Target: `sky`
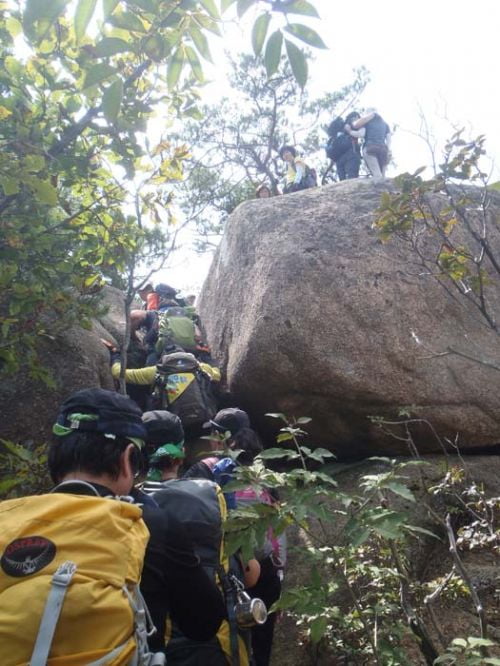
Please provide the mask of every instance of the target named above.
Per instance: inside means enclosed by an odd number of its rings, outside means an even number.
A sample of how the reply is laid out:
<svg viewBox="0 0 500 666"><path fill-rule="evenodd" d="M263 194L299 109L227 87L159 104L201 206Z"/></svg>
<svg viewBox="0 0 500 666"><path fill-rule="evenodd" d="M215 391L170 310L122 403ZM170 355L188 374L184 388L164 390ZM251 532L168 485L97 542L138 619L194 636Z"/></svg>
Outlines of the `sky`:
<svg viewBox="0 0 500 666"><path fill-rule="evenodd" d="M395 131L391 148L395 162L386 175L393 176L431 163L429 149L417 135L421 132L421 112L436 141L436 153L438 158L445 140L458 128L464 126L468 137L486 134L489 161L485 164L493 182L500 180L499 83L500 0L421 0L412 3L399 0L360 0L356 3L342 3L337 0L315 0L321 21L296 16L293 21L308 23L318 31L329 48L316 53L315 63L311 66L309 86L313 95L337 89L352 80L352 70L364 65L370 73L371 80L359 102L364 108L374 106ZM224 69L220 64L224 49L250 51L250 31L252 20L251 15L243 24L228 23L223 40L211 44L218 68L208 71L214 82L205 89L205 102L213 102L227 91ZM156 277L156 281L167 281L187 293L199 291L210 265L211 255L200 256L185 249L175 257L171 267Z"/></svg>

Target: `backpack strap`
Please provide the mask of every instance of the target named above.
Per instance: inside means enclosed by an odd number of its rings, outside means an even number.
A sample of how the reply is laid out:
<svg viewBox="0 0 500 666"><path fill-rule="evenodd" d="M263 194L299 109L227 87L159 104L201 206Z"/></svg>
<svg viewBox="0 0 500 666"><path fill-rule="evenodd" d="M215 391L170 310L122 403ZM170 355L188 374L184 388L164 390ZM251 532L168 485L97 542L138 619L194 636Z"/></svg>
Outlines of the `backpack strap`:
<svg viewBox="0 0 500 666"><path fill-rule="evenodd" d="M58 567L52 578L50 591L45 605L38 633L30 662L30 666L46 666L54 635L68 588L70 584L77 567L76 564L70 561L66 561Z"/></svg>
<svg viewBox="0 0 500 666"><path fill-rule="evenodd" d="M239 633L235 610L237 600L235 584L231 581L231 576L226 573L223 567L219 567L218 573L223 587L229 626L231 657L231 666L240 666Z"/></svg>

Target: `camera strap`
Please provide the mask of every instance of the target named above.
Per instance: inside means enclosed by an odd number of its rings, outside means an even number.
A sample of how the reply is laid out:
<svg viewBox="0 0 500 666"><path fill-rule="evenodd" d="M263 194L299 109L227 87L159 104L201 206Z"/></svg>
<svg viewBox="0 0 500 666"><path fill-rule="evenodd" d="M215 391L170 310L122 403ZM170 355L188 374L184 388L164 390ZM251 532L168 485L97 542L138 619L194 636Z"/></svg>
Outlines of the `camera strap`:
<svg viewBox="0 0 500 666"><path fill-rule="evenodd" d="M219 574L223 587L227 611L230 632L230 645L232 658L231 662L231 666L240 666L239 634L235 608L237 601L237 595L238 587L233 578L237 581L233 574L228 575L221 566L219 570Z"/></svg>

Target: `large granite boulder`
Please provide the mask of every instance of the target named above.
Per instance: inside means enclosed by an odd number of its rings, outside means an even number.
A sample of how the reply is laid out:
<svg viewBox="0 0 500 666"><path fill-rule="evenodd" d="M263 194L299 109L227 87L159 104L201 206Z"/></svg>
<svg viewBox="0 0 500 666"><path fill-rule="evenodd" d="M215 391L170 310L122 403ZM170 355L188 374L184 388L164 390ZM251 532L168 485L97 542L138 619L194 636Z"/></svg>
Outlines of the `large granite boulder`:
<svg viewBox="0 0 500 666"><path fill-rule="evenodd" d="M49 388L42 380L32 378L24 368L15 376L3 377L0 386L0 401L2 417L0 421L0 438L21 442L32 441L40 443L49 438L59 405L74 391L85 388L98 387L112 390L114 385L109 366L109 353L100 338L108 339L115 344L122 343L124 326L123 293L111 287L105 287L102 296L102 312L93 322L90 330L75 326L58 335L54 339L46 338L40 348L40 356L43 364L51 373L55 386Z"/></svg>
<svg viewBox="0 0 500 666"><path fill-rule="evenodd" d="M201 295L199 308L214 354L220 362L235 401L250 412L256 424L265 429L266 411L313 417L310 429L312 443L330 448L342 456L408 452L406 443L393 438L370 420L370 416L397 417L400 408L409 408L416 416L429 421L441 437L456 438L461 446L491 445L500 441L500 372L458 356L442 354L448 347L487 359L499 358L498 336L486 327L478 314L450 297L434 279L423 275L407 245L396 240L383 245L371 225L383 190L393 187L389 181L354 180L267 200L250 201L240 206L230 218ZM414 436L422 452L441 449L429 426L413 426ZM491 308L500 314L498 294L490 288Z"/></svg>

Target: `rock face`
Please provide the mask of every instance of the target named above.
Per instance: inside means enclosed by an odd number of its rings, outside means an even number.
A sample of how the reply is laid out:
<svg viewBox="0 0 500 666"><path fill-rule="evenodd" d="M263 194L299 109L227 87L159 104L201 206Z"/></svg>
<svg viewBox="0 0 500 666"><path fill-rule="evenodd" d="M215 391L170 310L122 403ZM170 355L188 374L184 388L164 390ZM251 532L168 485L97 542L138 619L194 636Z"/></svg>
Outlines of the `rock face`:
<svg viewBox="0 0 500 666"><path fill-rule="evenodd" d="M375 415L393 419L401 408L411 408L413 414L430 422L441 437L456 438L461 446L490 445L500 441L500 372L454 355L439 355L449 347L490 360L498 356L498 337L485 327L478 316L453 299L431 277L418 277L422 271L406 246L397 240L382 244L371 226L381 193L392 185L359 179L268 200L243 203L231 216L202 292L199 308L212 348L226 375L228 387L237 403L249 411L257 425L265 428L265 412L283 412L289 415L313 417L310 429L311 443L328 447L342 457L382 453L407 453L407 444L388 435L368 418ZM427 425L411 426L421 451L441 450L438 443ZM493 307L500 314L500 304L493 301Z"/></svg>
<svg viewBox="0 0 500 666"><path fill-rule="evenodd" d="M48 440L61 402L73 392L80 389L94 387L113 389L114 385L109 368L109 353L99 338L105 338L117 344L124 331L123 295L119 290L106 286L103 295L103 306L108 307L108 312L93 322L91 330L74 327L68 330L54 340L47 339L43 344L40 353L44 366L51 371L56 384L55 388L49 388L40 380L35 380L22 371L15 376L4 378L0 386L0 401L2 417L0 421L0 438L22 442L33 440L38 443Z"/></svg>

